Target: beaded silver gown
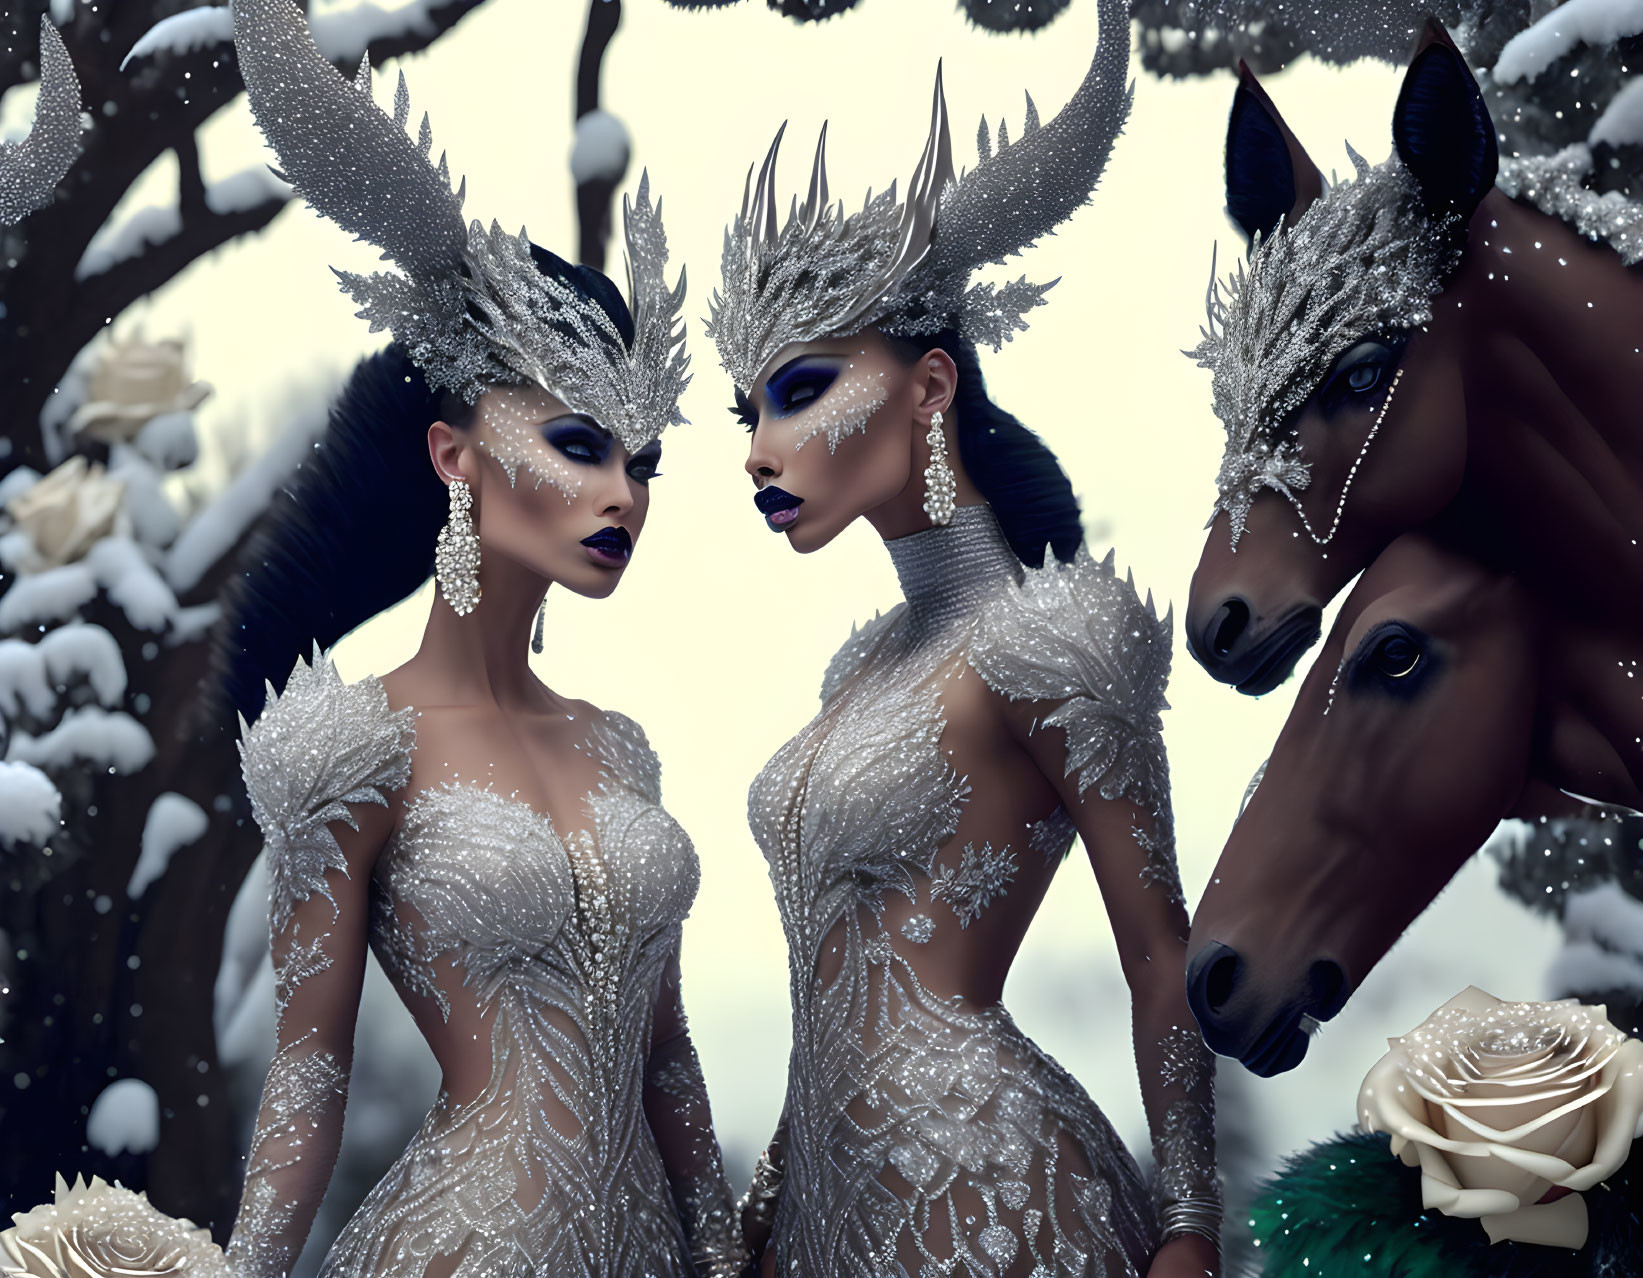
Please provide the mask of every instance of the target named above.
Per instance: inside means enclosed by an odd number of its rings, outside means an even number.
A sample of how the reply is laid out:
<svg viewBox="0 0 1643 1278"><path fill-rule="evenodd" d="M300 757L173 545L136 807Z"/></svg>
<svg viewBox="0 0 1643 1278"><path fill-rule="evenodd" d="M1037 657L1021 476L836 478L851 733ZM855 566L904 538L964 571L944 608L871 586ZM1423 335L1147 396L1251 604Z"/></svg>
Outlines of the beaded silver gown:
<svg viewBox="0 0 1643 1278"><path fill-rule="evenodd" d="M921 977L922 954L942 929L967 929L1007 891L1028 859L1060 861L1076 836L1065 807L1045 815L1015 846L955 845L963 808L982 779L960 777L941 750L944 687L973 670L1002 696L1058 703L1039 726L1066 729L1066 772L1108 798L1130 797L1154 818L1150 834L1138 830L1133 892L1178 893L1159 720L1169 656L1169 623L1142 606L1132 587L1082 549L1075 563L1023 571L987 505L960 507L951 524L888 542L907 601L853 634L825 673L820 713L761 772L749 791L750 822L768 863L789 947L794 1039L779 1148L784 1167L771 1238L778 1273L796 1278L932 1278L943 1276L1143 1274L1160 1238L1159 1211L1136 1163L1079 1083L1021 1032L1003 1007L933 994ZM1209 1057L1195 1031L1178 1023L1146 1026L1138 1008L1138 1032L1154 1036L1141 1081L1153 1119L1160 1205L1217 1202ZM919 909L894 927L886 923L885 902L898 893Z"/></svg>
<svg viewBox="0 0 1643 1278"><path fill-rule="evenodd" d="M328 1278L435 1273L490 1278L668 1278L736 1273L739 1246L700 1071L683 1022L676 975L681 926L698 886L698 864L689 838L660 805L659 764L635 722L601 711L591 718L584 747L599 766L599 786L585 798L586 828L562 831L524 802L469 783L445 783L405 797L403 813L371 873L369 944L403 997L431 999L447 1023L489 1026L489 1084L462 1104L443 1092L416 1136L345 1227L320 1270ZM315 1043L313 993L329 969L348 961L331 931L282 937L299 902L332 892L325 873L349 870L328 823L350 820L345 804L384 803L410 780L415 710L392 711L379 679L347 685L317 651L312 668L299 661L285 690L244 734L243 772L268 856L280 1023L279 1049L269 1071L229 1256L247 1276L284 1275L295 1259L336 1154L347 1088L347 1066ZM659 1005L682 1031L653 1046L653 1016Z"/></svg>

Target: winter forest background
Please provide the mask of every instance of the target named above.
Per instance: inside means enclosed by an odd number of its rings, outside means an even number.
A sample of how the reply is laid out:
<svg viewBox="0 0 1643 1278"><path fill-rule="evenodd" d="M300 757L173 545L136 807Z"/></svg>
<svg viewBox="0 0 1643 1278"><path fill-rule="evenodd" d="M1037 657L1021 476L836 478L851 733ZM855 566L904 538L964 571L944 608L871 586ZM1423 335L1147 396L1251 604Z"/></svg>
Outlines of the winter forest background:
<svg viewBox="0 0 1643 1278"><path fill-rule="evenodd" d="M60 26L83 85L86 150L50 208L0 233L0 1188L5 1213L45 1200L55 1171L116 1177L225 1236L273 1033L264 891L228 715L206 659L222 593L269 497L303 459L352 360L377 346L325 267L370 268L372 255L288 199L248 118L222 10L184 0L0 0L0 138L21 138L33 117L40 14ZM693 8L665 0L317 0L308 7L319 44L351 76L368 48L382 102L400 68L469 191L469 214L527 226L536 241L601 264L613 199L646 169L665 202L674 260L690 264L689 316L702 315L745 172L784 118L793 125L782 180L795 189L824 118L835 188L854 192L908 178L924 136L935 59L942 56L959 160L978 116L1020 124L1026 88L1048 118L1073 91L1095 46L1093 0L775 0ZM1135 110L1092 205L1023 263L1031 278L1063 278L1029 332L985 364L995 398L1044 435L1074 479L1092 533L1162 599L1184 600L1221 446L1204 376L1177 353L1194 342L1214 242L1228 262L1244 247L1222 215L1220 151L1237 58L1247 58L1317 159L1346 169L1343 136L1374 161L1386 154L1409 13L1333 37L1278 4L1139 0ZM787 1047L786 958L762 863L742 821L747 780L811 712L823 664L852 625L897 598L887 558L865 527L803 560L765 533L750 506L727 382L693 321L689 426L669 434L650 524L623 588L606 603L551 597L544 679L641 720L663 760L668 805L696 838L703 884L685 939L687 1001L733 1179L743 1181L779 1110ZM1235 1194L1292 1148L1350 1124L1357 1082L1393 1036L1471 982L1505 998L1643 990L1643 916L1635 829L1595 825L1506 833L1427 912L1293 1073L1268 1082L1222 1069L1222 1160ZM1480 72L1510 144L1539 151L1586 139L1632 173L1643 124L1638 5L1549 0L1449 0L1436 6ZM1147 1145L1130 1049L1127 996L1090 874L1074 856L1037 921L1005 994L1020 1023L1081 1079L1138 1153ZM1188 899L1201 891L1249 779L1286 715L1295 682L1256 702L1214 684L1181 653L1167 723ZM308 1265L417 1124L438 1087L430 1057L372 960L342 1158ZM345 676L387 671L413 652L431 596L427 588L339 645Z"/></svg>

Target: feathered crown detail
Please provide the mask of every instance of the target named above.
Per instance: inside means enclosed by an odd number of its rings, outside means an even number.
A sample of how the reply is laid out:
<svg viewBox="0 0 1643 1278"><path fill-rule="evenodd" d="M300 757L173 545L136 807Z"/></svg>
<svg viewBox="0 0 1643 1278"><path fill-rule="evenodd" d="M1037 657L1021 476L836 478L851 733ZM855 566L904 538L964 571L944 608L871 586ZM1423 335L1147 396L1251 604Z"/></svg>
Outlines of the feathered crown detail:
<svg viewBox="0 0 1643 1278"><path fill-rule="evenodd" d="M318 213L380 250L400 271L366 275L336 272L374 331L390 330L433 385L475 401L487 386L536 384L595 419L633 452L682 419L677 403L688 379L682 320L684 273L672 289L665 282L667 245L658 203L652 205L646 176L624 210L628 289L636 336L628 344L605 310L569 283L537 270L528 236L463 221L465 185L453 192L445 155L431 164L432 129L425 113L415 143L406 132L411 100L401 72L392 119L373 103L369 65L350 83L319 53L300 11L287 0L233 0L234 37L253 113L292 186Z"/></svg>
<svg viewBox="0 0 1643 1278"><path fill-rule="evenodd" d="M29 135L16 143L0 141L0 228L14 225L33 212L51 203L57 187L81 153L81 87L60 34L44 14L41 19L41 42L39 91L34 122Z"/></svg>
<svg viewBox="0 0 1643 1278"><path fill-rule="evenodd" d="M777 134L754 182L751 168L740 213L724 235L721 290L712 296L707 330L736 386L749 389L770 358L790 343L854 334L874 324L897 336L922 336L955 327L973 342L997 349L1026 325L1024 314L1042 303L1051 283L969 284L972 272L1025 250L1088 201L1130 109L1129 20L1123 0L1100 0L1097 54L1075 95L1051 121L1041 127L1030 95L1022 137L1012 144L1001 123L995 151L985 119L978 133L979 165L964 175L955 175L940 65L937 70L929 134L903 204L897 201L895 185L866 201L855 215L829 202L825 124L818 142L807 195L779 224L774 183L776 161L785 125Z"/></svg>

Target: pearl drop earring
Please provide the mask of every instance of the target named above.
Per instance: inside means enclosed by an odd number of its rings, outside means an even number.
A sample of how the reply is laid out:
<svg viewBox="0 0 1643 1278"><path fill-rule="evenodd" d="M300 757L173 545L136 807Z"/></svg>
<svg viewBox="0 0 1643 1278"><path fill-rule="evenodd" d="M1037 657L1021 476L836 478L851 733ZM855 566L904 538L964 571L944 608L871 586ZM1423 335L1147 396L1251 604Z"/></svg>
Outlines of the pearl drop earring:
<svg viewBox="0 0 1643 1278"><path fill-rule="evenodd" d="M934 525L945 525L951 522L956 506L956 481L948 460L946 440L943 428L944 416L939 410L932 414L926 441L930 451L930 461L924 472L926 491L923 508Z"/></svg>
<svg viewBox="0 0 1643 1278"><path fill-rule="evenodd" d="M465 616L472 612L479 601L481 592L478 576L480 561L480 544L471 520L472 492L463 479L453 479L448 486L449 504L448 520L438 535L435 557L435 574L440 591L458 616Z"/></svg>

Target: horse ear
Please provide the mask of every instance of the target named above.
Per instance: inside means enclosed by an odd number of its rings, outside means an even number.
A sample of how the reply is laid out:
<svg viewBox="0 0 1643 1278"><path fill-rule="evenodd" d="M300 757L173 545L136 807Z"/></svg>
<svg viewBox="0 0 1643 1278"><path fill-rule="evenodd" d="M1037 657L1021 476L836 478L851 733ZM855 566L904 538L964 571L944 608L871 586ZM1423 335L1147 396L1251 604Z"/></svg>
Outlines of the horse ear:
<svg viewBox="0 0 1643 1278"><path fill-rule="evenodd" d="M1467 222L1495 181L1499 161L1495 129L1476 80L1442 24L1429 18L1402 86L1393 117L1393 134L1397 153L1414 176L1433 213L1455 213Z"/></svg>
<svg viewBox="0 0 1643 1278"><path fill-rule="evenodd" d="M1323 191L1322 175L1287 126L1252 72L1240 61L1240 78L1229 119L1225 163L1228 213L1252 241L1257 233L1268 235L1286 218L1292 223Z"/></svg>

